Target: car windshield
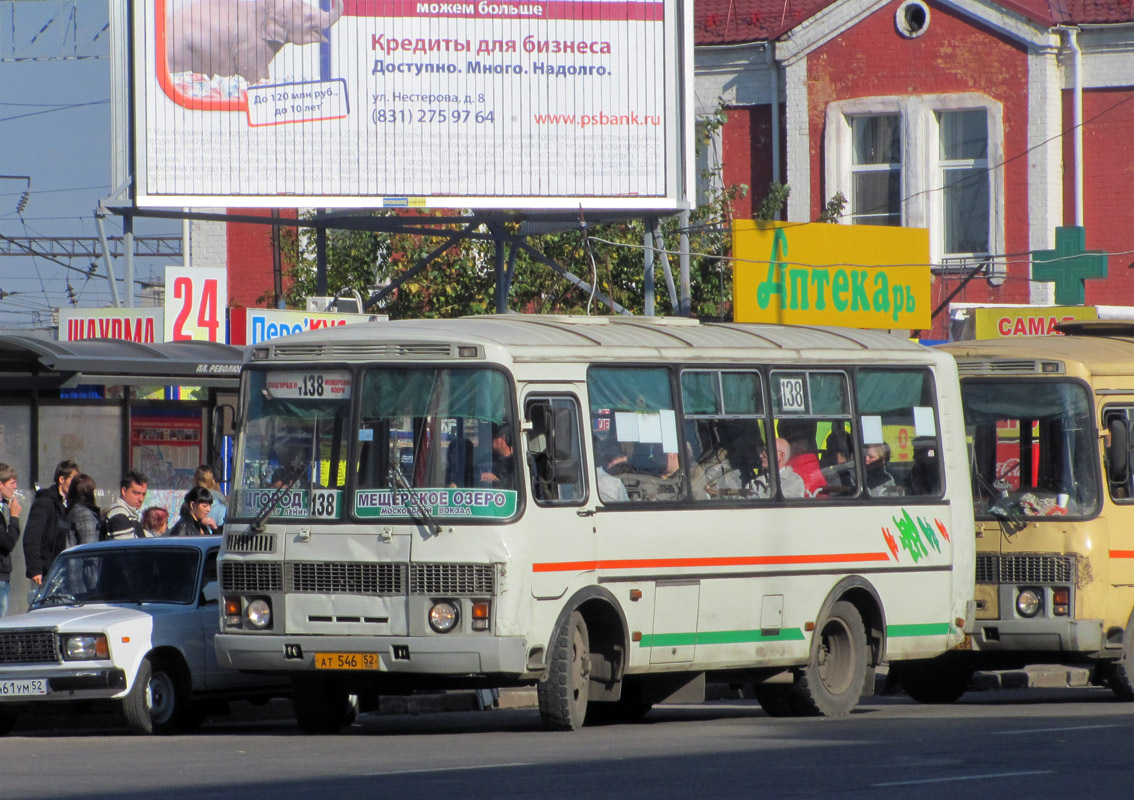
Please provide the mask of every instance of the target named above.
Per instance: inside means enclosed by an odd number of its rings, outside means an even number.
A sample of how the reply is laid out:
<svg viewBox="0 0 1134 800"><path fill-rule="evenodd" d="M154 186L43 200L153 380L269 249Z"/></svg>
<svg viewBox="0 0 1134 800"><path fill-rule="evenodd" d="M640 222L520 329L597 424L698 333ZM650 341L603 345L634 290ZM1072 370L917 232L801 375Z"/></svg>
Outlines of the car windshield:
<svg viewBox="0 0 1134 800"><path fill-rule="evenodd" d="M197 574L199 559L198 550L189 548L120 548L66 552L56 559L47 578L44 589L36 601L35 607L92 603L147 603L151 602L190 603L197 600Z"/></svg>

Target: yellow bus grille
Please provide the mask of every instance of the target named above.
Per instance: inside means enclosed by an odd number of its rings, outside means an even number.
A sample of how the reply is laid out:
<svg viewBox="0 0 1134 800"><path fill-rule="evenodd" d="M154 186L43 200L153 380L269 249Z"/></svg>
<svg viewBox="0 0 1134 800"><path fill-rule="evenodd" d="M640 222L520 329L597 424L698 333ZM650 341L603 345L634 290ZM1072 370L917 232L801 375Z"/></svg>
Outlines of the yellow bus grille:
<svg viewBox="0 0 1134 800"><path fill-rule="evenodd" d="M1044 554L1003 554L981 553L977 555L976 583L1039 584L1068 584L1074 582L1076 573L1075 557L1068 555Z"/></svg>

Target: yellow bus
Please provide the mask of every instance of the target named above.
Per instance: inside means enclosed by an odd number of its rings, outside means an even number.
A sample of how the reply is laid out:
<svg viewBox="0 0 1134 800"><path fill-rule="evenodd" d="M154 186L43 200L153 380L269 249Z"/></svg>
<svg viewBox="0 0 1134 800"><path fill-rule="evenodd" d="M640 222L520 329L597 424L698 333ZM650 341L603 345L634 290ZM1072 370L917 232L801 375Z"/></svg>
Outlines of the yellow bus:
<svg viewBox="0 0 1134 800"><path fill-rule="evenodd" d="M1090 665L1095 683L1110 686L1121 699L1134 699L1130 649L1134 644L1134 477L1131 451L1134 416L1134 325L1107 321L1063 322L1060 336L1020 337L957 343L941 347L957 358L972 468L976 538L976 611L969 646L908 677L906 689L917 700L947 702L962 696L975 669L1017 668L1037 663Z"/></svg>
<svg viewBox="0 0 1134 800"><path fill-rule="evenodd" d="M290 674L297 719L306 731L335 731L346 721L348 697L371 709L379 695L426 689L535 685L546 727L575 730L588 718L637 716L663 700L703 698L706 679L754 684L763 707L775 714L847 714L873 686L874 668L886 661L932 658L960 644L973 590L974 551L968 464L954 358L875 331L700 323L684 319L505 316L440 321L412 320L333 328L251 347L243 371L234 487L219 565L223 599L217 657L232 669Z"/></svg>

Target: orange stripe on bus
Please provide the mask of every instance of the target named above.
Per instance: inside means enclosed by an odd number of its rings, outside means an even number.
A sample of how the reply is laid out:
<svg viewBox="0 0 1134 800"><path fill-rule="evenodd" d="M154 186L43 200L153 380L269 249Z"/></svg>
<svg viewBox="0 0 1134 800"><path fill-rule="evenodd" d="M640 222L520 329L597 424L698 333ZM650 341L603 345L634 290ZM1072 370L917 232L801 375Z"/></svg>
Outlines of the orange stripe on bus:
<svg viewBox="0 0 1134 800"><path fill-rule="evenodd" d="M823 564L845 562L867 562L890 561L888 553L836 553L828 554L738 557L604 560L600 561L539 563L533 564L533 572L586 571L600 569L623 569L703 567L752 566L783 565Z"/></svg>
<svg viewBox="0 0 1134 800"><path fill-rule="evenodd" d="M1108 555L1112 558L1134 558L1134 550L1111 550Z"/></svg>

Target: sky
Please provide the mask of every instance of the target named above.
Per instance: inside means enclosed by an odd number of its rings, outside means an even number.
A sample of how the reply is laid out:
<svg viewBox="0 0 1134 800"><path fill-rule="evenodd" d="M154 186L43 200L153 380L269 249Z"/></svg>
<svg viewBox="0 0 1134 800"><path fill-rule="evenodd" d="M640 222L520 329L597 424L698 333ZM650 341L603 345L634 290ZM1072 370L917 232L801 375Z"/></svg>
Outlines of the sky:
<svg viewBox="0 0 1134 800"><path fill-rule="evenodd" d="M0 175L21 177L0 180L0 236L97 236L94 210L111 192L110 62L107 0L0 0ZM0 334L52 329L52 310L63 306L110 307L111 295L104 264L99 259L93 276L88 274L90 259L0 256ZM135 298L143 282L162 281L167 260L135 259ZM137 220L134 233L180 234L180 222L165 220ZM121 235L122 218L111 215L106 218L106 235ZM30 177L30 193L22 214L17 208L27 184L22 177ZM57 58L76 55L102 58L40 61L12 59ZM114 265L122 298L123 263L119 258Z"/></svg>

